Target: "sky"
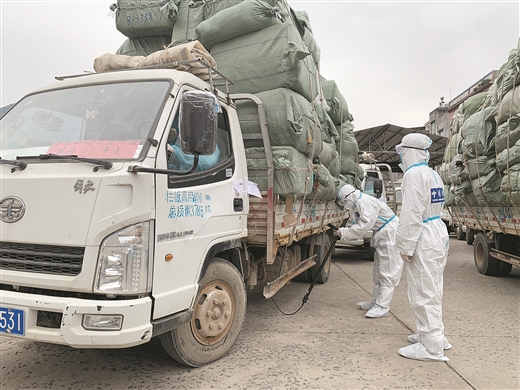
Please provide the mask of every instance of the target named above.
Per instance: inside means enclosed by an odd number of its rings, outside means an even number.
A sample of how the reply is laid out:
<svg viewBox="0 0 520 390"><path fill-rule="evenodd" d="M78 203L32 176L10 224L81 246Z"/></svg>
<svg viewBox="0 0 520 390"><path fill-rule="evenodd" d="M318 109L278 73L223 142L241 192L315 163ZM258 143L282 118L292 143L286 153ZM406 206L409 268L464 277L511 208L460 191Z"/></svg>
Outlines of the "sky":
<svg viewBox="0 0 520 390"><path fill-rule="evenodd" d="M405 127L421 127L428 121L429 115L439 104L441 96L447 103L493 70L499 69L507 60L510 51L517 46L520 33L520 8L518 0L499 1L356 1L289 0L289 5L296 10L308 12L314 35L321 50L321 75L329 80L335 80L346 100L354 119L355 131L388 123ZM110 5L116 0L53 0L0 0L0 107L15 102L34 89L53 83L54 77L93 71L93 60L104 53L114 53L126 39L115 27L115 19L108 16Z"/></svg>

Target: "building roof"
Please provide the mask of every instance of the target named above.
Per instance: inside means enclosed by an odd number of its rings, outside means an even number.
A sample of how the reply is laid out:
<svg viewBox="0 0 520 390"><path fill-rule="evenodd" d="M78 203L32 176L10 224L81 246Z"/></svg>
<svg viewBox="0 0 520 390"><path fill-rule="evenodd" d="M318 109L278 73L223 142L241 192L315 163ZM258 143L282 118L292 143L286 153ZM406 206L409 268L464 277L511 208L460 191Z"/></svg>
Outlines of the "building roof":
<svg viewBox="0 0 520 390"><path fill-rule="evenodd" d="M387 123L387 124L365 129L353 132L361 151L372 153L378 161L384 162L394 167L401 161L395 150L395 146L401 142L403 136L412 133L420 133L425 134L431 138L433 142L431 147L428 149L430 153L430 166L441 165L444 152L448 139L439 135L431 134L426 131L424 126L420 127L407 128Z"/></svg>

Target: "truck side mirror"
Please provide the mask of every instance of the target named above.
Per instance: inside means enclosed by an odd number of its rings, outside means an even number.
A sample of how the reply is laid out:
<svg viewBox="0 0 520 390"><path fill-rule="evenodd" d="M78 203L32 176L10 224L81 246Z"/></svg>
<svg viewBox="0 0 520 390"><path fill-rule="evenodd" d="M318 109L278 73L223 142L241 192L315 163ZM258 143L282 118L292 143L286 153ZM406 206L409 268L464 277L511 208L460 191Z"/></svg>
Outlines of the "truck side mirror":
<svg viewBox="0 0 520 390"><path fill-rule="evenodd" d="M182 151L187 154L196 155L211 155L215 150L216 146L218 119L219 105L216 96L209 92L201 91L189 91L182 94L180 105L179 127L180 129L180 142Z"/></svg>
<svg viewBox="0 0 520 390"><path fill-rule="evenodd" d="M376 198L380 198L382 196L383 190L383 180L379 179L375 179L374 182L374 193Z"/></svg>

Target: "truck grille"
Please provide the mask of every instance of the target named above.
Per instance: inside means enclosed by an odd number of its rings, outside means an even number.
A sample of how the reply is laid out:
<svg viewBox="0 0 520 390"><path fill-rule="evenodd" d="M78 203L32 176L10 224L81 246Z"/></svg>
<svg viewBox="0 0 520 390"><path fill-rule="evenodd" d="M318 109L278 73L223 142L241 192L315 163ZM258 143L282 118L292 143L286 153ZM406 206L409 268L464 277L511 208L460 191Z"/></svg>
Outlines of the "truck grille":
<svg viewBox="0 0 520 390"><path fill-rule="evenodd" d="M43 245L4 242L0 242L0 269L49 274L58 275L77 275L81 272L84 253L84 247L74 247Z"/></svg>

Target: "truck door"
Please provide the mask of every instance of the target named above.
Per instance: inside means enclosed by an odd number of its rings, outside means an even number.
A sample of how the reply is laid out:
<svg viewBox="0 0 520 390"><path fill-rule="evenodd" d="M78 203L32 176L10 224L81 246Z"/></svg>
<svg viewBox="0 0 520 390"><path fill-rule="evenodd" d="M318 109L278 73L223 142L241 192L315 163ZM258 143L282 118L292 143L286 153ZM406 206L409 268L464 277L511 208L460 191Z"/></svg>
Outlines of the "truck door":
<svg viewBox="0 0 520 390"><path fill-rule="evenodd" d="M213 245L245 236L247 229L248 195L235 190L235 186L242 180L246 180L247 176L243 146L240 139L232 139L232 127L239 125L234 110L221 101L218 117L217 146L214 154L207 156L200 156L198 169L187 175L156 175L156 236L153 293L155 299L154 318L159 318L190 307L197 288L198 276L202 262L207 252ZM175 139L178 133L179 102L176 102L168 127L159 146L159 155L156 168L182 170L187 170L192 166L193 156L180 155L174 156L173 153L179 153L178 144ZM240 135L239 126L234 129Z"/></svg>

